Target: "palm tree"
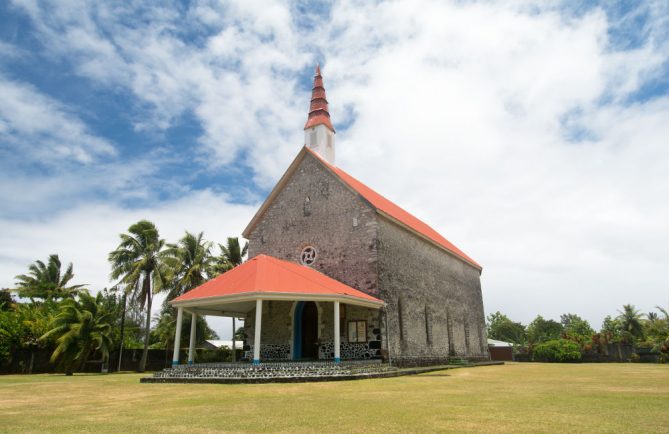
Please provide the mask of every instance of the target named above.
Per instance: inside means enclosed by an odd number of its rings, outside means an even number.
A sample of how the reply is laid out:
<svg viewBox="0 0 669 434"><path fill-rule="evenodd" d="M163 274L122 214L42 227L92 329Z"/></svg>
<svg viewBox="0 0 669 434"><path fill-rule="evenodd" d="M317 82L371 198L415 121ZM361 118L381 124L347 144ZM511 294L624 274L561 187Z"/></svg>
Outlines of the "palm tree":
<svg viewBox="0 0 669 434"><path fill-rule="evenodd" d="M665 320L669 320L669 311L665 309L660 306L656 306L656 310L657 309L663 314L665 318L664 318Z"/></svg>
<svg viewBox="0 0 669 434"><path fill-rule="evenodd" d="M657 320L659 317L657 313L652 311L648 313L646 315L649 322L653 322Z"/></svg>
<svg viewBox="0 0 669 434"><path fill-rule="evenodd" d="M61 304L59 312L54 318L50 324L52 328L39 339L44 340L57 335L56 343L57 345L51 357L52 364L60 359L60 365L65 369L66 375L72 375L74 371L80 369L86 362L89 356L97 351L101 353L103 362L108 362L109 352L112 346L112 330L113 314L105 310L101 292L95 298L86 292L82 292L77 299L67 299Z"/></svg>
<svg viewBox="0 0 669 434"><path fill-rule="evenodd" d="M151 313L153 293L161 290L163 278L160 253L164 246L164 240L160 239L158 231L154 224L146 220L142 220L129 227L128 234L120 234L121 241L117 249L111 252L108 258L112 265L111 279L120 279L118 286L124 288L125 293L131 295L131 300L139 305L140 309L146 309L144 346L139 368L140 373L145 371L148 354L151 326Z"/></svg>
<svg viewBox="0 0 669 434"><path fill-rule="evenodd" d="M623 310L618 312L620 313L619 318L623 332L633 339L642 337L643 335L642 315L632 304L623 305Z"/></svg>
<svg viewBox="0 0 669 434"><path fill-rule="evenodd" d="M217 270L220 272L224 272L242 263L248 251L248 242L245 243L243 247L240 246L239 237L228 237L226 245L220 244L218 245L221 250L221 254L218 259Z"/></svg>
<svg viewBox="0 0 669 434"><path fill-rule="evenodd" d="M51 254L46 264L39 259L30 265L28 274L19 275L14 278L18 281L15 290L19 296L32 299L39 298L47 300L53 300L65 298L72 298L81 292L85 285L74 285L68 286L69 281L74 277L72 263L70 263L64 273L61 273L61 262L57 254Z"/></svg>
<svg viewBox="0 0 669 434"><path fill-rule="evenodd" d="M176 244L167 244L166 248L161 254L162 263L165 269L164 274L166 278L166 287L169 291L165 301L167 307L167 302L202 284L214 276L215 260L211 253L212 243L204 240L202 231L197 235L187 232Z"/></svg>

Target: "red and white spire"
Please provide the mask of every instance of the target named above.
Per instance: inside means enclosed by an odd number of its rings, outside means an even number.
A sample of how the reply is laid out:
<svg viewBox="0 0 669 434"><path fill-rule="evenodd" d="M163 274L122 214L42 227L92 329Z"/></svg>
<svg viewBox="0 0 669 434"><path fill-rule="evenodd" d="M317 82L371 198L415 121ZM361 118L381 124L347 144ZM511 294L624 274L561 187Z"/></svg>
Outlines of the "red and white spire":
<svg viewBox="0 0 669 434"><path fill-rule="evenodd" d="M334 137L335 131L331 123L327 100L322 77L319 65L317 65L314 78L310 108L307 121L304 128L305 134L305 145L312 149L324 158L328 163L334 164L335 155L334 148Z"/></svg>

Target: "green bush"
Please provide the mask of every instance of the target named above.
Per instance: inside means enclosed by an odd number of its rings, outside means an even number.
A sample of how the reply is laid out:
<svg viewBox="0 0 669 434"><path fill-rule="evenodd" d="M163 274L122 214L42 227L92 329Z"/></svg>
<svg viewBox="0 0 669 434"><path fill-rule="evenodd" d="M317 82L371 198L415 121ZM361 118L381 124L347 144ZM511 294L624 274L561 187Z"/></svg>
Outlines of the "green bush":
<svg viewBox="0 0 669 434"><path fill-rule="evenodd" d="M577 362L581 360L581 354L579 344L570 340L560 339L555 340L550 340L534 347L533 358L536 361L551 362Z"/></svg>
<svg viewBox="0 0 669 434"><path fill-rule="evenodd" d="M196 361L199 363L228 362L232 362L232 350L226 347L222 347L218 349L197 349Z"/></svg>

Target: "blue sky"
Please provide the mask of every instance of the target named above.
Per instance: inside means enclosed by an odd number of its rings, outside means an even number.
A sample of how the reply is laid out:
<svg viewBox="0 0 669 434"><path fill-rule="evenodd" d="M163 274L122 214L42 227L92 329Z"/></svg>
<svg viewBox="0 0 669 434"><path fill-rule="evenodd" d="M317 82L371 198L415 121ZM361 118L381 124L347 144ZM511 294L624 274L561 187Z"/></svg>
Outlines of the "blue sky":
<svg viewBox="0 0 669 434"><path fill-rule="evenodd" d="M138 218L153 218L167 239L176 239L186 230L201 231L217 242L240 231L301 146L314 64L321 62L337 135L338 164L435 227L484 266L484 297L487 311L502 310L525 322L538 313L554 318L570 309L599 324L604 314L613 313L623 303L635 303L645 310L667 302L668 277L654 271L666 264L669 231L666 226L669 160L669 6L664 2L428 2L166 2L156 7L133 1L112 5L81 1L39 2L19 0L0 3L0 284L8 287L30 262L54 252L74 263L77 276L97 289L109 284L106 254L114 245L117 234Z"/></svg>

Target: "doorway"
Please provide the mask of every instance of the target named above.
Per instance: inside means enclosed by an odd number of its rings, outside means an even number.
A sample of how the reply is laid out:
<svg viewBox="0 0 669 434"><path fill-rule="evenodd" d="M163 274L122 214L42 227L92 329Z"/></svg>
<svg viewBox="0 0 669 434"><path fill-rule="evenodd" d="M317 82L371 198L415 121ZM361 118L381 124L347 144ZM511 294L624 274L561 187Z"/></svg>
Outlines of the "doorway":
<svg viewBox="0 0 669 434"><path fill-rule="evenodd" d="M301 301L296 305L294 317L294 331L293 354L293 359L318 359L318 310L315 302L307 302Z"/></svg>

